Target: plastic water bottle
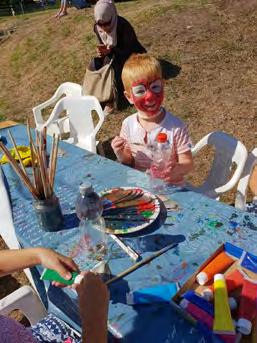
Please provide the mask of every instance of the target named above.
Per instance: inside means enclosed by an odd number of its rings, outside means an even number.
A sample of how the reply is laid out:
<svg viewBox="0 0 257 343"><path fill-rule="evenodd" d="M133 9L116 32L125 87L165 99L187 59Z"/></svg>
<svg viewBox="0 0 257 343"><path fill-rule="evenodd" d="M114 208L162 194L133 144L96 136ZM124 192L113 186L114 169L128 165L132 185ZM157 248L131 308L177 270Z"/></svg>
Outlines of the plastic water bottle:
<svg viewBox="0 0 257 343"><path fill-rule="evenodd" d="M104 218L100 215L102 215L103 208L101 200L97 193L94 190L90 183L84 183L80 185L79 190L80 192L76 202L76 213L80 221L79 227L81 234L79 245L78 253L83 256L86 260L102 261L106 258L107 254L107 235L105 232L105 225Z"/></svg>
<svg viewBox="0 0 257 343"><path fill-rule="evenodd" d="M166 166L169 161L171 157L171 149L169 141L168 143L167 135L164 133L159 133L156 138L156 145L154 149L153 148L152 158L152 162L150 170L150 175L154 178L164 178L164 173Z"/></svg>

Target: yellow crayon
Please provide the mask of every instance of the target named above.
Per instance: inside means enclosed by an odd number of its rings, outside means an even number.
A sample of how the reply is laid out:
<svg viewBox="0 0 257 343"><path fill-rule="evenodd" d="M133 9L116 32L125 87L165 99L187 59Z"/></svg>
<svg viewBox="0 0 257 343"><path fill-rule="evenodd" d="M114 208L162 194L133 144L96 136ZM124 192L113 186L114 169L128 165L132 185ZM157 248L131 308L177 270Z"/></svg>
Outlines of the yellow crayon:
<svg viewBox="0 0 257 343"><path fill-rule="evenodd" d="M214 315L213 332L217 334L234 334L235 330L233 322L231 315L228 299L228 295L227 290L225 279L223 274L216 274L214 277Z"/></svg>

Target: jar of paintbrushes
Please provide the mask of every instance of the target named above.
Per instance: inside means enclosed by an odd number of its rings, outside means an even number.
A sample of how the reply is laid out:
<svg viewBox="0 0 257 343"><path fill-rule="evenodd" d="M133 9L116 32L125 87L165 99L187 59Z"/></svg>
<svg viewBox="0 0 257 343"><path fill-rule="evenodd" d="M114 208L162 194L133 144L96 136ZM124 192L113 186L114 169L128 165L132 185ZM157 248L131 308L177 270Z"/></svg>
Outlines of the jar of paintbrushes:
<svg viewBox="0 0 257 343"><path fill-rule="evenodd" d="M47 150L46 127L40 132L35 131L35 141L32 137L29 121L27 121L27 131L29 143L32 174L31 178L24 165L15 140L10 131L8 132L13 145L15 155L14 157L2 142L0 142L0 147L12 167L24 185L30 192L33 198L33 205L40 227L46 231L57 231L63 228L63 218L58 197L54 194L54 185L57 161L58 148L59 140L59 136L53 135L50 155L47 154Z"/></svg>

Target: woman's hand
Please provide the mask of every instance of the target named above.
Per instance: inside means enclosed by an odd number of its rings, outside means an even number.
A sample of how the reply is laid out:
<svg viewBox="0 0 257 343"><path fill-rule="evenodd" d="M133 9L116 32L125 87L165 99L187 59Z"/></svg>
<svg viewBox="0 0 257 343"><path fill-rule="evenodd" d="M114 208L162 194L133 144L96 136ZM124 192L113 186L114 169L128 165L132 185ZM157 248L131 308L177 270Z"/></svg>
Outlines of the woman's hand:
<svg viewBox="0 0 257 343"><path fill-rule="evenodd" d="M112 50L110 46L107 46L103 44L99 45L97 47L97 56L102 58L111 53L111 49Z"/></svg>
<svg viewBox="0 0 257 343"><path fill-rule="evenodd" d="M44 248L36 248L36 252L39 263L40 264L46 268L52 269L59 273L62 277L68 280L72 277L71 272L72 271L79 271L78 267L73 260L69 257L67 257L56 252L50 249ZM57 285L56 282L55 285Z"/></svg>

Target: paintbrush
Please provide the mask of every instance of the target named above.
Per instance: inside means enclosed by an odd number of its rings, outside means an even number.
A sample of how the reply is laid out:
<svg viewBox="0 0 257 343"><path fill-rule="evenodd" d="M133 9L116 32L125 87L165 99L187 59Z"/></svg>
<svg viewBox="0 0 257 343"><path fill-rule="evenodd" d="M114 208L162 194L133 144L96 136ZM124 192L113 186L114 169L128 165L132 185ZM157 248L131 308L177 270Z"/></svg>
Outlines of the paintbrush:
<svg viewBox="0 0 257 343"><path fill-rule="evenodd" d="M108 285L131 273L142 266L150 262L154 259L158 257L177 245L178 244L172 243L161 249L145 259L139 262L138 262L122 272L118 274L114 277L106 282L106 285Z"/></svg>
<svg viewBox="0 0 257 343"><path fill-rule="evenodd" d="M104 217L105 215L109 216L122 214L126 215L133 214L137 215L147 211L154 211L156 208L155 204L151 205L152 204L138 207L132 206L134 207L122 207L104 210L103 209L103 213Z"/></svg>
<svg viewBox="0 0 257 343"><path fill-rule="evenodd" d="M103 215L104 219L111 221L112 220L129 221L133 221L148 222L151 220L141 215L134 215L136 214L129 215L119 214L117 215Z"/></svg>

